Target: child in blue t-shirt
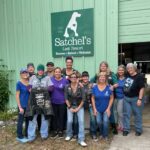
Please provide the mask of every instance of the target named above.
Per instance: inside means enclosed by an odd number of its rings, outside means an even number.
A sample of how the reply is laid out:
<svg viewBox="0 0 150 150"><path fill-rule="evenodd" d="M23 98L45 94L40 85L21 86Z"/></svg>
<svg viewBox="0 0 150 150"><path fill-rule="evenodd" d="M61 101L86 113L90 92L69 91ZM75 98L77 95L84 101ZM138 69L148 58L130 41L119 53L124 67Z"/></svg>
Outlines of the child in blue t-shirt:
<svg viewBox="0 0 150 150"><path fill-rule="evenodd" d="M27 137L27 133L28 125L29 122L27 118L24 116L25 114L26 109L28 104L29 94L30 94L28 89L29 89L28 77L29 75L26 68L22 68L20 71L20 81L17 82L16 87L16 99L18 107L19 112L18 115L17 132L17 140L20 142L24 143L28 141L25 137ZM25 136L24 138L23 131L23 123L25 117Z"/></svg>
<svg viewBox="0 0 150 150"><path fill-rule="evenodd" d="M110 111L113 101L113 93L110 88L110 87L107 82L107 76L105 72L100 72L98 76L98 80L97 85L94 86L92 90L92 102L94 113L94 114L96 117L97 124L99 128L100 132L100 137L101 135L103 139L107 139L108 138L109 124L109 118L111 113L111 109Z"/></svg>

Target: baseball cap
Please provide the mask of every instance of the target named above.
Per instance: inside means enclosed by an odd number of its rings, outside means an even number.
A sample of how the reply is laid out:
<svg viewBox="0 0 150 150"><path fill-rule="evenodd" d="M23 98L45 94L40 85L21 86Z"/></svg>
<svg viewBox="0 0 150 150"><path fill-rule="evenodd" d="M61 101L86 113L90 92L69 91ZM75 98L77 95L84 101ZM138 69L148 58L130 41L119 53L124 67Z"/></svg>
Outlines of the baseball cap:
<svg viewBox="0 0 150 150"><path fill-rule="evenodd" d="M34 69L34 64L32 63L28 63L27 66L28 69L31 65Z"/></svg>
<svg viewBox="0 0 150 150"><path fill-rule="evenodd" d="M20 74L24 73L28 73L27 68L21 68L20 70Z"/></svg>
<svg viewBox="0 0 150 150"><path fill-rule="evenodd" d="M54 63L52 62L47 62L46 66L50 65L53 66L54 66Z"/></svg>
<svg viewBox="0 0 150 150"><path fill-rule="evenodd" d="M45 68L43 64L39 64L37 67L37 71L41 71L40 70L44 71Z"/></svg>
<svg viewBox="0 0 150 150"><path fill-rule="evenodd" d="M82 73L82 77L86 76L89 77L89 73L87 71L83 71Z"/></svg>

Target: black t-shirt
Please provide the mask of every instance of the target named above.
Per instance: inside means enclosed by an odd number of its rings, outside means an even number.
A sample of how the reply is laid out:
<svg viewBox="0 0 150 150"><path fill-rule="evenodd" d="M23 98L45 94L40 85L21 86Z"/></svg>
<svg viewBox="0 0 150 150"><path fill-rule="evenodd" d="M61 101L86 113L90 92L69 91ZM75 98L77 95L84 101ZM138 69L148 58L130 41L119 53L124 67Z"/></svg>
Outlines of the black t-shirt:
<svg viewBox="0 0 150 150"><path fill-rule="evenodd" d="M139 95L139 93L140 89L144 87L144 79L142 75L141 74L137 74L133 76L127 76L127 78L125 80L124 88L124 92L125 96L130 97L138 97Z"/></svg>

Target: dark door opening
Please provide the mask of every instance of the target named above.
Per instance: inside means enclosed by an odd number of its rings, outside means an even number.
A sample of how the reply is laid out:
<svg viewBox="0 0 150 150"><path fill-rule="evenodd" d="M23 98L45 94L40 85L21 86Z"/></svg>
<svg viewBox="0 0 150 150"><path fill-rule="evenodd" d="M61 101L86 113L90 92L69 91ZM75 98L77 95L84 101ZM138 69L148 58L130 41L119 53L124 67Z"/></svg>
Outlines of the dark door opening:
<svg viewBox="0 0 150 150"><path fill-rule="evenodd" d="M127 65L126 64L130 62L137 63L138 71L142 73L149 73L150 75L150 42L146 42L142 43L131 43L119 44L118 53L118 62L119 66L121 64Z"/></svg>

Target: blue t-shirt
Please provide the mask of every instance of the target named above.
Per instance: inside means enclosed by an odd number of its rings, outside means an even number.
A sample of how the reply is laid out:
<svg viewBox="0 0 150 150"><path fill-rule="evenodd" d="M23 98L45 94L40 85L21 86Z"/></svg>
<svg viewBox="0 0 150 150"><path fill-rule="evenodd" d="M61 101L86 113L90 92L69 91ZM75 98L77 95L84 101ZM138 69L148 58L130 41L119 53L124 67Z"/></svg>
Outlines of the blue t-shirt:
<svg viewBox="0 0 150 150"><path fill-rule="evenodd" d="M118 86L115 90L115 94L117 99L122 99L124 97L124 93L123 88L125 83L125 79L120 80L119 78L118 81Z"/></svg>
<svg viewBox="0 0 150 150"><path fill-rule="evenodd" d="M103 91L100 91L97 85L93 87L92 90L92 95L93 95L95 99L95 103L97 111L101 113L102 113L103 111L104 113L107 108L109 104L110 97L112 94L112 90L111 92L110 86L107 85Z"/></svg>
<svg viewBox="0 0 150 150"><path fill-rule="evenodd" d="M28 86L24 85L22 82L18 81L16 85L16 91L20 91L20 95L19 95L21 107L24 108L26 108L28 104L29 94L30 94L28 90Z"/></svg>

